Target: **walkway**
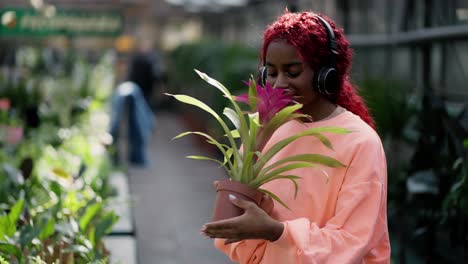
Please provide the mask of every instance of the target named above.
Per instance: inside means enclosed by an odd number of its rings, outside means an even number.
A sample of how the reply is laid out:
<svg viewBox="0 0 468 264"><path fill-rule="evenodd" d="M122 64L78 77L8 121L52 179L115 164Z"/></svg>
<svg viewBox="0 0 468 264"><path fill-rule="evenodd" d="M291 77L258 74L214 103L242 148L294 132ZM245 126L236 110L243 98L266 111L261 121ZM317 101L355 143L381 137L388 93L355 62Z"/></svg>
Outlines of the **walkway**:
<svg viewBox="0 0 468 264"><path fill-rule="evenodd" d="M134 216L137 242L136 244L138 264L216 264L231 263L228 258L216 250L213 246L213 241L200 235L199 231L203 223L209 221L215 194L212 182L222 177L223 173L214 163L192 160L184 157L188 155L203 155L203 151L195 146L190 137L174 140L170 139L186 130L178 118L170 113L157 113L157 126L154 132L150 146L151 150L152 164L148 169L134 168L129 168L129 187L133 202L132 208Z"/></svg>

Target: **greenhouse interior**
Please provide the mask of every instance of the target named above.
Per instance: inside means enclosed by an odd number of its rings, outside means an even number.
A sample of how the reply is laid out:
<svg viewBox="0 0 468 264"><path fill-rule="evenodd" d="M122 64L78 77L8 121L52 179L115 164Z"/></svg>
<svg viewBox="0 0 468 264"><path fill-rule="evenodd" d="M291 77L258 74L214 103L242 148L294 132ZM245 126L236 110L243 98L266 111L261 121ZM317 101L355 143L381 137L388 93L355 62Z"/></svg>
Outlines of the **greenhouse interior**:
<svg viewBox="0 0 468 264"><path fill-rule="evenodd" d="M342 258L342 262L334 262L334 244L326 234L321 237L332 252L318 252L324 248L315 249L313 233L306 249L290 248L298 253L295 260L273 263L464 263L468 257L468 29L468 0L356 0L81 0L1 0L0 8L0 263L123 263L127 264L214 263L268 263L267 255L271 242L267 240L265 252L248 258L233 245L229 254L220 250L211 238L204 237L199 231L210 221L217 193L217 181L229 177L223 169L231 165L242 152L229 147L230 140L247 136L232 120L231 95L252 94L262 66L264 30L285 12L297 13L310 11L332 20L349 42L352 53L352 63L347 80L352 83L368 109L385 152L386 218L390 248L385 262L360 261ZM302 186L295 176L284 176L295 183L284 183L292 191L295 185L300 194ZM262 162L260 151L250 158L253 167ZM272 193L276 211L281 205ZM325 230L327 223L311 223ZM250 237L235 245L248 245ZM372 254L361 249L360 255ZM252 143L241 141L245 148Z"/></svg>

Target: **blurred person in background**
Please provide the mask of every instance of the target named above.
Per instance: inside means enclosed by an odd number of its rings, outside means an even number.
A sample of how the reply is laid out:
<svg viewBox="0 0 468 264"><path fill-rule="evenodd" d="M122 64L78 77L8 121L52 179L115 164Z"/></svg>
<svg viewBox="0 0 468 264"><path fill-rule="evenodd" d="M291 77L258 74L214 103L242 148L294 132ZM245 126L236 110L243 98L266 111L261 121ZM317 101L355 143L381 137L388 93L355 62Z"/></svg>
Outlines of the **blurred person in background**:
<svg viewBox="0 0 468 264"><path fill-rule="evenodd" d="M158 52L154 51L140 51L135 54L131 60L128 75L128 81L133 82L139 86L148 105L154 110L156 107L154 99L160 85L162 84L164 75L163 70L161 64L161 58Z"/></svg>
<svg viewBox="0 0 468 264"><path fill-rule="evenodd" d="M131 165L146 167L150 164L147 150L150 137L152 130L155 125L154 104L153 97L155 91L162 80L163 73L160 64L160 58L157 52L143 46L129 58L126 54L121 55L116 66L119 75L125 74L126 78L120 79L112 98L112 104L110 132L114 139L115 155L114 161L119 164L120 160L119 135L122 121L126 122L127 132L127 137L128 159Z"/></svg>
<svg viewBox="0 0 468 264"><path fill-rule="evenodd" d="M311 116L312 120L303 122L291 121L278 129L267 144L265 149L290 136L310 128L324 126L336 126L345 128L354 132L343 135L329 135L334 151L324 147L319 140L308 137L298 139L277 154L270 162L298 154L319 153L333 157L345 164L345 168L323 168L329 175L329 182L318 176L321 172L307 167L290 172L298 177L298 196L294 199L294 186L282 179L269 182L261 187L281 197L290 210L268 199L274 206L272 210L263 210L254 203L230 196L231 202L246 211L242 216L205 224L200 233L215 239L215 246L237 263L332 263L390 263L390 246L387 222L387 177L386 158L381 140L375 130L375 124L364 103L349 80L349 73L352 52L342 30L337 28L334 22L327 17L310 12L292 13L287 10L277 20L266 28L261 53L261 80L277 88L286 89L303 105L302 111Z"/></svg>

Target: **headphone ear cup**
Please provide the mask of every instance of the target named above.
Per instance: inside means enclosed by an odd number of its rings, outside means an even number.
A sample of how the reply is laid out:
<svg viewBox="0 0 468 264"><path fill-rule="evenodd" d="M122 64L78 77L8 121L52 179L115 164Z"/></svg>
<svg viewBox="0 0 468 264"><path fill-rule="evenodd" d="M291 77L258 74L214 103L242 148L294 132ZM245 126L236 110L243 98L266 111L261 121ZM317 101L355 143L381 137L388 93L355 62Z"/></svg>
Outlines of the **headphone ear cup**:
<svg viewBox="0 0 468 264"><path fill-rule="evenodd" d="M331 67L325 67L321 68L316 76L317 76L314 81L314 87L316 91L324 95L331 96L329 95L333 95L337 92L338 86L338 74L335 68Z"/></svg>

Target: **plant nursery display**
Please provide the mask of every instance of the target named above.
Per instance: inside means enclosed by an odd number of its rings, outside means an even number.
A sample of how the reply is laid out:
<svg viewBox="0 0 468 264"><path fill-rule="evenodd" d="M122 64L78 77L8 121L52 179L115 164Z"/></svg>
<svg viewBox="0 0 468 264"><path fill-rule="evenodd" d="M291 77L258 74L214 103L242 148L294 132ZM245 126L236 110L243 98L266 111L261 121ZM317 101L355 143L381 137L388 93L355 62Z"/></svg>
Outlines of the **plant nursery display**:
<svg viewBox="0 0 468 264"><path fill-rule="evenodd" d="M0 257L0 263L108 263L110 257L102 238L110 232L119 217L108 207L115 192L107 182L113 167L107 147L111 139L107 129L109 121L106 105L112 86L112 55L106 52L95 65L81 58L59 61L49 60L48 50L27 47L16 50L17 61L14 69L7 69L0 74ZM18 72L22 73L14 78L8 75Z"/></svg>
<svg viewBox="0 0 468 264"><path fill-rule="evenodd" d="M168 94L183 103L195 106L207 112L215 118L225 133L226 144L206 133L195 131L184 132L174 138L179 138L191 134L199 135L205 138L208 143L214 145L223 154L223 160L204 156L187 156L192 159L214 161L224 168L229 179L221 180L216 183L217 195L212 220L225 219L242 214L242 210L231 204L228 199L229 194L235 192L237 196L253 201L260 205L262 199L266 194L288 209L288 206L275 194L260 187L264 184L275 179L289 179L295 188L295 195L300 187L296 180L300 178L287 172L299 168L310 167L320 169L320 166L336 167L342 167L346 165L333 158L317 153L296 155L277 161L272 164L268 163L272 157L290 143L301 137L310 136L317 138L327 147L333 149L332 145L324 133L346 134L352 131L338 127L318 127L309 129L287 138L266 149L264 147L275 131L284 124L292 120L303 121L310 117L300 112L302 104L295 102L291 96L287 94L285 90L280 88L274 88L268 84L261 86L251 77L248 83L248 94L234 96L224 85L202 72L195 70L200 77L208 83L219 90L232 106L224 109L223 114L233 125L228 125L219 114L203 102L191 96L180 94L174 95ZM324 181L328 181L328 175L323 172ZM245 194L241 190L246 190Z"/></svg>

